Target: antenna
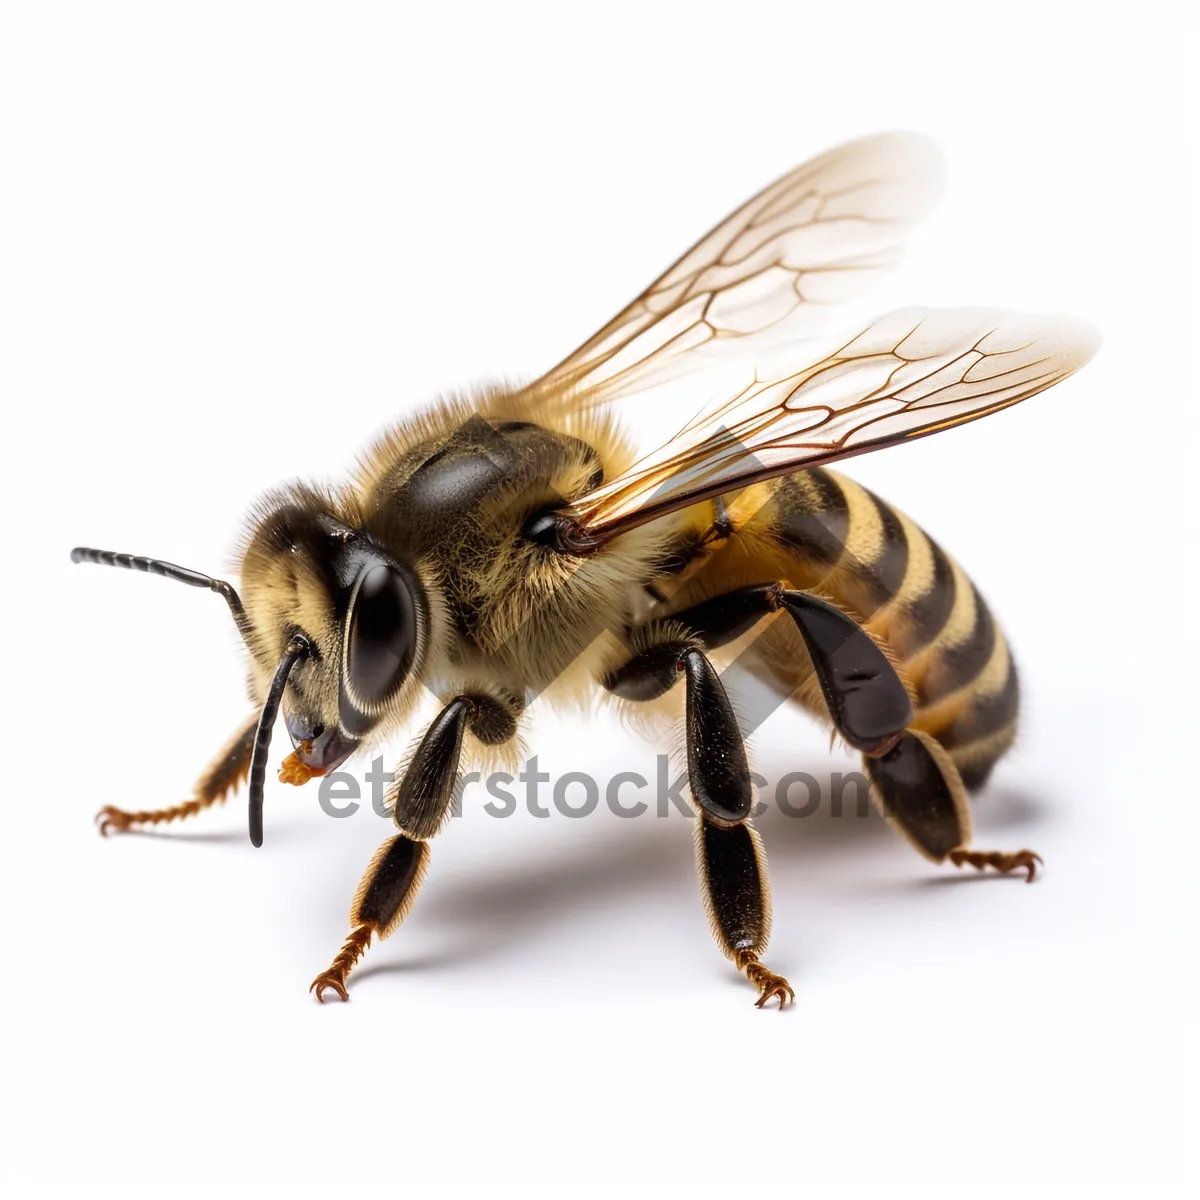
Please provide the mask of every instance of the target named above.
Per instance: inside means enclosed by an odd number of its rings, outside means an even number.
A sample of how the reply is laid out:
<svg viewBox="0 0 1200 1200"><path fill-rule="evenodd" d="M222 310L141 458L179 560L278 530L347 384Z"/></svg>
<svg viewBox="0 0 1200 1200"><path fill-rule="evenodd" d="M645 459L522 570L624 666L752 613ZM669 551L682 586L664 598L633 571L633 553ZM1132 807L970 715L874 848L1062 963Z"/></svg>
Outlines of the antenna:
<svg viewBox="0 0 1200 1200"><path fill-rule="evenodd" d="M84 562L117 567L165 577L196 587L208 589L221 595L227 603L243 641L249 646L250 625L238 593L229 583L165 561L127 554L84 547L77 547L71 550L71 561L77 563Z"/></svg>

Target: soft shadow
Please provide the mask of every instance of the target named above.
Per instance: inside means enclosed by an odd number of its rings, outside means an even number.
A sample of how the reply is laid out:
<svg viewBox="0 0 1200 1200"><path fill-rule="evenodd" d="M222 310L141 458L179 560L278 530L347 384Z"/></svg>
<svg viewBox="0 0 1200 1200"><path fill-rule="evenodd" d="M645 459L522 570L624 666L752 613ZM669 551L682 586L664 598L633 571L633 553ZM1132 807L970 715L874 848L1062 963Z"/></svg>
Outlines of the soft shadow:
<svg viewBox="0 0 1200 1200"><path fill-rule="evenodd" d="M167 843L174 842L225 844L249 840L246 830L198 831L182 829L173 829L136 828L117 832L107 835L106 840L137 838Z"/></svg>
<svg viewBox="0 0 1200 1200"><path fill-rule="evenodd" d="M356 971L356 977L445 966L505 953L507 947L523 943L538 929L569 929L572 913L611 905L652 907L657 896L693 896L696 886L690 821L678 815L665 820L650 816L579 829L576 839L556 842L553 856L542 863L493 861L471 875L433 883L423 901L423 918L434 926L454 926L456 936L443 953L374 964ZM807 816L787 815L768 796L768 809L755 822L764 839L770 865L781 876L795 877L792 867L836 857L850 858L891 839L898 855L915 854L866 801L859 802L854 788L846 789L838 815L826 781L819 806ZM1035 825L1043 819L1044 807L1019 789L996 787L985 790L976 809L988 834L1010 827ZM954 872L950 874L916 874L901 887L887 889L898 897L927 886L986 880L995 873ZM770 779L801 768L792 763L776 771L769 760L757 769ZM827 761L804 768L819 781L829 780L831 765Z"/></svg>
<svg viewBox="0 0 1200 1200"><path fill-rule="evenodd" d="M455 879L429 897L429 918L436 923L450 923L458 928L457 948L451 957L484 958L527 940L532 929L558 926L568 930L573 912L599 908L614 900L653 904L652 895L695 886L690 821L647 818L611 824L600 836L580 828L578 842L567 848L560 844L553 859L537 865L526 858L516 863L500 863L467 879Z"/></svg>
<svg viewBox="0 0 1200 1200"><path fill-rule="evenodd" d="M993 831L1002 831L1020 826L1033 827L1044 823L1049 819L1050 809L1045 800L1019 788L1001 782L987 786L977 797L972 798L972 808L977 828Z"/></svg>
<svg viewBox="0 0 1200 1200"><path fill-rule="evenodd" d="M372 960L354 968L353 979L355 987L373 976L397 974L418 974L428 971L442 971L452 969L462 961L462 955L448 947L436 951L407 956L401 961L392 962Z"/></svg>
<svg viewBox="0 0 1200 1200"><path fill-rule="evenodd" d="M161 827L133 828L97 836L100 841L137 838L166 844L173 843L251 846L248 830L244 825L216 830L165 824ZM298 840L302 826L297 824L286 825L281 822L274 827L268 825L265 831L265 843L282 845L293 844Z"/></svg>
<svg viewBox="0 0 1200 1200"><path fill-rule="evenodd" d="M956 868L951 866L946 868L947 873L924 877L914 882L916 886L923 888L937 888L984 882L995 883L999 881L1010 883L1028 884L1025 869L1002 875L994 870L978 871L972 867ZM1040 881L1043 875L1044 868L1039 867L1035 882Z"/></svg>

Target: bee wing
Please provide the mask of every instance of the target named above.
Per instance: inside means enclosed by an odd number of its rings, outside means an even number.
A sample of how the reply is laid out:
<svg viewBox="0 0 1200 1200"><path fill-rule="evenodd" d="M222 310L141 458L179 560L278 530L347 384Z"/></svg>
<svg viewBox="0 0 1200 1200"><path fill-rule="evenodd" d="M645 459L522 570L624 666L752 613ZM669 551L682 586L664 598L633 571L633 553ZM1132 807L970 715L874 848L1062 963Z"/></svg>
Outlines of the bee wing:
<svg viewBox="0 0 1200 1200"><path fill-rule="evenodd" d="M763 480L917 438L997 412L1055 384L1088 362L1099 344L1098 334L1085 323L1061 317L1031 316L993 310L903 309L884 316L849 341L818 347L814 340L789 346L765 362L727 399L710 404L674 438L614 480L578 500L574 511L584 530L601 541L677 508Z"/></svg>
<svg viewBox="0 0 1200 1200"><path fill-rule="evenodd" d="M792 337L812 332L827 306L850 299L900 258L907 231L931 209L941 189L941 157L931 141L914 133L887 133L858 140L828 151L778 179L718 225L600 331L529 388L534 393L576 406L593 406L712 362L700 349L775 331Z"/></svg>

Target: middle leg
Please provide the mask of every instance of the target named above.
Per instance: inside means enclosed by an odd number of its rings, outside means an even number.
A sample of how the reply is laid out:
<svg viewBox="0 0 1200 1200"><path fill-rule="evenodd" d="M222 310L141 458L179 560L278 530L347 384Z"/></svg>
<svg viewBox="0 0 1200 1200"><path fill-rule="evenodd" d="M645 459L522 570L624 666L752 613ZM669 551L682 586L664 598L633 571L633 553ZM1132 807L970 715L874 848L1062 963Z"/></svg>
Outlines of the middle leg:
<svg viewBox="0 0 1200 1200"><path fill-rule="evenodd" d="M696 811L696 854L705 907L716 942L759 992L758 1007L776 998L782 1008L795 999L788 981L760 962L770 932L770 898L766 861L759 836L748 823L753 803L753 790L742 736L725 690L715 669L694 640L672 638L667 626L663 639L650 641L622 667L603 678L604 686L625 698L649 700L663 694L683 676L686 680L686 726L688 773L691 795Z"/></svg>
<svg viewBox="0 0 1200 1200"><path fill-rule="evenodd" d="M704 902L714 936L725 953L761 992L755 1006L762 1008L770 999L778 999L781 1009L796 998L787 979L769 970L759 959L769 937L771 918L770 896L766 862L760 836L748 823L722 828L700 817L696 825L696 844L698 868L704 892Z"/></svg>

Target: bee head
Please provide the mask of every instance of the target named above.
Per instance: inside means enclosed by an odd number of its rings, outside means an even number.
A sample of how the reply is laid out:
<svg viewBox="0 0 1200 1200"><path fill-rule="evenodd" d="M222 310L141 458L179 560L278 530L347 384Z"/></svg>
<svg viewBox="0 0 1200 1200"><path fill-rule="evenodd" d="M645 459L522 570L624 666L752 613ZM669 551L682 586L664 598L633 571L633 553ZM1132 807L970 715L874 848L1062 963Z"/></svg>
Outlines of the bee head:
<svg viewBox="0 0 1200 1200"><path fill-rule="evenodd" d="M269 696L292 645L299 648L277 690L301 773L289 777L294 783L335 769L387 718L405 709L423 662L429 620L426 593L414 569L388 555L361 530L346 522L327 498L297 490L260 514L246 546L241 571L256 694Z"/></svg>

